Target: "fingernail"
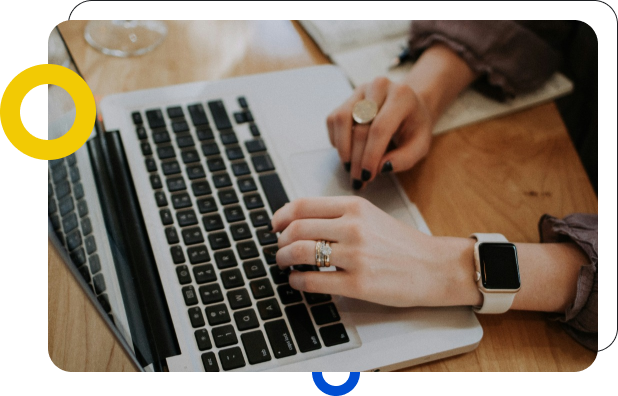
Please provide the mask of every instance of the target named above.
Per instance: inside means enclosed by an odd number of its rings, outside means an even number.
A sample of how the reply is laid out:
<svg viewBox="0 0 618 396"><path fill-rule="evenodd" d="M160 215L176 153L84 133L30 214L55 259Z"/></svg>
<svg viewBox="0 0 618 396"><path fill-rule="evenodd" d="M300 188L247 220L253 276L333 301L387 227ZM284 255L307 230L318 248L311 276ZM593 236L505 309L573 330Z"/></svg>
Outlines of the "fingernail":
<svg viewBox="0 0 618 396"><path fill-rule="evenodd" d="M351 162L346 162L345 164L344 162L344 167L347 172L349 173L351 169Z"/></svg>
<svg viewBox="0 0 618 396"><path fill-rule="evenodd" d="M383 167L381 172L384 173L391 172L393 169L392 163L390 161L386 161L388 162L384 163Z"/></svg>
<svg viewBox="0 0 618 396"><path fill-rule="evenodd" d="M354 190L360 190L363 184L362 180L354 179L352 185Z"/></svg>
<svg viewBox="0 0 618 396"><path fill-rule="evenodd" d="M371 178L371 172L365 169L363 169L361 175L361 180L365 182L370 180Z"/></svg>

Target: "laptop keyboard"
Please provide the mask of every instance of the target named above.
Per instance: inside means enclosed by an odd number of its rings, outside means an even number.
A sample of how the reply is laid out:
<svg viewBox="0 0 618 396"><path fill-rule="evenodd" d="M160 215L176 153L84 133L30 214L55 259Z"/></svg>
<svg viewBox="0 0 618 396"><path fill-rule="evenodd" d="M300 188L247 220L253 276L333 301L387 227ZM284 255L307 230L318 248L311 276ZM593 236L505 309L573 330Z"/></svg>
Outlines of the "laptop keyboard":
<svg viewBox="0 0 618 396"><path fill-rule="evenodd" d="M248 124L252 139L240 143L222 100L178 106L132 113L133 120L162 226L162 235L169 245L170 258L175 266L178 283L178 293L182 294L191 326L195 329L195 348L200 351L205 371L231 370L346 343L350 340L330 295L305 293L292 289L288 283L289 270L280 270L276 264L277 235L269 231L270 216L267 206L272 214L287 202L288 198L245 98L239 96L238 101L241 110L232 114L235 124ZM304 271L318 270L313 264L295 268Z"/></svg>
<svg viewBox="0 0 618 396"><path fill-rule="evenodd" d="M113 322L112 310L106 290L107 288L104 277L101 271L101 265L87 203L84 197L84 188L81 182L81 177L75 154L66 157L48 162L48 215L56 234L68 252L73 263L77 268Z"/></svg>

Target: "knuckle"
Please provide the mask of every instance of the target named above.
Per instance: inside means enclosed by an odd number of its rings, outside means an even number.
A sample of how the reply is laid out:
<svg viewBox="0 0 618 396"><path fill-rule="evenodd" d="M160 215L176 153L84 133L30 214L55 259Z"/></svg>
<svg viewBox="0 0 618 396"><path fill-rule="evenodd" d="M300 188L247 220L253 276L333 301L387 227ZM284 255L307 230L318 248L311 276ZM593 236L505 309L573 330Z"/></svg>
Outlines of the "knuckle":
<svg viewBox="0 0 618 396"><path fill-rule="evenodd" d="M389 85L390 81L388 78L384 77L378 77L373 81L372 86L372 88L377 89L383 89Z"/></svg>
<svg viewBox="0 0 618 396"><path fill-rule="evenodd" d="M292 258L295 263L299 263L303 261L304 259L305 254L304 249L302 245L298 243L294 243L291 247L291 254Z"/></svg>
<svg viewBox="0 0 618 396"><path fill-rule="evenodd" d="M406 84L397 84L393 89L393 91L396 97L400 98L412 96L414 95L414 92L412 88Z"/></svg>

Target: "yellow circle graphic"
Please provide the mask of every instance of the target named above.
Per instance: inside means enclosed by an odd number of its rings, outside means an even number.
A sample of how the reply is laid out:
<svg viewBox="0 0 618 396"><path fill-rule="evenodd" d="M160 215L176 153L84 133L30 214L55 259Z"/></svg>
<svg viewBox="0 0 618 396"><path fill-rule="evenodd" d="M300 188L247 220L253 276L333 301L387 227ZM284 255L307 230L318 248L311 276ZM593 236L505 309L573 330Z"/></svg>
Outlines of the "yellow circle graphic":
<svg viewBox="0 0 618 396"><path fill-rule="evenodd" d="M0 118L5 134L12 144L21 152L31 157L44 160L52 160L68 156L78 150L86 141L92 132L96 117L96 107L93 95L85 81L77 74L71 70L62 66L51 64L42 64L26 69L15 77L6 88L0 103ZM23 99L31 89L43 84L52 84L63 88L69 93L75 104L75 120L69 131L59 138L51 140L39 139L28 132L21 121L20 110Z"/></svg>

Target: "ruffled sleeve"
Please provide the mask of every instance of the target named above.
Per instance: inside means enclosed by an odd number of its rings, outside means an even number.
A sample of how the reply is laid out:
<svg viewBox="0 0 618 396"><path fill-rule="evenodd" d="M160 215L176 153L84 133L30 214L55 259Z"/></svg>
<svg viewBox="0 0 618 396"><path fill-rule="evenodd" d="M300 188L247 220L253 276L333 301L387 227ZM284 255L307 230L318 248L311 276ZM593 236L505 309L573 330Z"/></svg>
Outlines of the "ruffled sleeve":
<svg viewBox="0 0 618 396"><path fill-rule="evenodd" d="M581 267L577 284L577 289L575 301L563 314L551 315L552 319L560 321L566 332L587 348L596 351L598 347L598 219L597 214L574 214L561 219L546 215L541 218L539 224L540 239L542 243L549 243L572 242L578 245L589 258L589 264Z"/></svg>
<svg viewBox="0 0 618 396"><path fill-rule="evenodd" d="M532 30L523 24L513 21L412 21L409 45L412 60L417 59L424 50L437 43L444 44L461 57L481 77L473 84L474 88L489 96L499 100L511 98L518 94L528 92L538 88L557 70L560 64L560 54Z"/></svg>

